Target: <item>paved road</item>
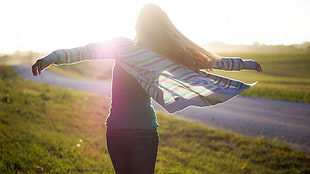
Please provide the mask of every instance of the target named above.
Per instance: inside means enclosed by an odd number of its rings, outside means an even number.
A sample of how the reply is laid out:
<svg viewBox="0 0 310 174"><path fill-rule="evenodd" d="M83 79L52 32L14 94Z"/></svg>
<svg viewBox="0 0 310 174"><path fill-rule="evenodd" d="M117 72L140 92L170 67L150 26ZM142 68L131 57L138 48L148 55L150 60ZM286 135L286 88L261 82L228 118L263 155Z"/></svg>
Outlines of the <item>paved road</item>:
<svg viewBox="0 0 310 174"><path fill-rule="evenodd" d="M269 139L275 138L281 141L294 146L310 155L310 104L283 101L241 97L236 97L225 103L210 107L199 108L195 107L190 107L182 111L173 114L180 118L182 118L205 125L252 137L263 136ZM42 75L35 77L31 75L30 69L31 65L18 65L14 66L23 77L31 80L43 82L72 89L92 92L107 96L110 96L111 82L80 80L67 78L53 73L49 71L44 71ZM162 108L153 102L157 110Z"/></svg>

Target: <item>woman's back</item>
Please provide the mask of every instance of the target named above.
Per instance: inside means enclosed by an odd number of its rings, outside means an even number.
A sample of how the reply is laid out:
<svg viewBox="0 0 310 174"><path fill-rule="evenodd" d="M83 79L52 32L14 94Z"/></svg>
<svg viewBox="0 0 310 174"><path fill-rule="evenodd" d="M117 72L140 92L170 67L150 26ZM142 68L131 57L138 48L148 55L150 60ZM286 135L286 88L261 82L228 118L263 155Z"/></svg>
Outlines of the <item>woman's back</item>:
<svg viewBox="0 0 310 174"><path fill-rule="evenodd" d="M106 124L109 128L118 129L157 129L158 125L156 121L156 115L154 110L151 104L151 100L149 96L134 77L124 70L118 63L117 60L113 70L112 93L112 102L111 107L110 114L107 120Z"/></svg>

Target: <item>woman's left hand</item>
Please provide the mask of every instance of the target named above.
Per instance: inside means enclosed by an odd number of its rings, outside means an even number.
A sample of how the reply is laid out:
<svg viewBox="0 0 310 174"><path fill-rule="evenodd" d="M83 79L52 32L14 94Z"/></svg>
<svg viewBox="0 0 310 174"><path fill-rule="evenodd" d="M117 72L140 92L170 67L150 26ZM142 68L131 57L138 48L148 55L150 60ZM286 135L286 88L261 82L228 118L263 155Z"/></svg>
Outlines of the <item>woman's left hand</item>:
<svg viewBox="0 0 310 174"><path fill-rule="evenodd" d="M46 64L44 60L40 59L38 60L37 60L35 64L33 64L32 68L32 72L34 76L40 75L42 70L46 67L45 63Z"/></svg>

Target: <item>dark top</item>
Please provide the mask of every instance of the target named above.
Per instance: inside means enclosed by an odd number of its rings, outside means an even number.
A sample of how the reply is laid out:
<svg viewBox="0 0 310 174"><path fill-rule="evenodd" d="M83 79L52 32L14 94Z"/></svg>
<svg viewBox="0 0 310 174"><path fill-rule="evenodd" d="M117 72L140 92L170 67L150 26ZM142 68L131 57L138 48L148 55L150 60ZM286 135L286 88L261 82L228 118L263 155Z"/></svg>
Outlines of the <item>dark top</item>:
<svg viewBox="0 0 310 174"><path fill-rule="evenodd" d="M154 109L151 104L151 99L147 93L143 89L139 84L137 80L122 68L116 61L115 65L113 69L112 90L112 101L110 110L110 114L106 122L107 127L111 129L157 129L158 125L156 119L156 115Z"/></svg>

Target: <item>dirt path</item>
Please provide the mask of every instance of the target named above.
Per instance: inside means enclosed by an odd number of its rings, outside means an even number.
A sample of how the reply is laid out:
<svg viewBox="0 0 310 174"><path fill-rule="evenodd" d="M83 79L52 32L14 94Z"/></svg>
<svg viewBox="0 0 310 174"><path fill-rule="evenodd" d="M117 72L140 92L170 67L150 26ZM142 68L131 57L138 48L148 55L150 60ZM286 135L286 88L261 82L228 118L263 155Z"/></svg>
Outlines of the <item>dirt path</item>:
<svg viewBox="0 0 310 174"><path fill-rule="evenodd" d="M177 117L185 119L205 125L252 137L263 136L269 139L278 139L279 141L287 143L309 154L310 154L310 104L283 101L241 97L236 97L225 103L210 107L199 108L195 107L190 107L180 112L174 113ZM106 96L110 96L111 83L102 81L93 81L72 79L57 75L49 71L44 71L42 75L35 77L31 75L31 65L17 65L14 66L23 77L31 80L43 82L72 89L98 93ZM162 108L153 102L157 110Z"/></svg>

